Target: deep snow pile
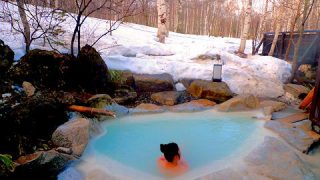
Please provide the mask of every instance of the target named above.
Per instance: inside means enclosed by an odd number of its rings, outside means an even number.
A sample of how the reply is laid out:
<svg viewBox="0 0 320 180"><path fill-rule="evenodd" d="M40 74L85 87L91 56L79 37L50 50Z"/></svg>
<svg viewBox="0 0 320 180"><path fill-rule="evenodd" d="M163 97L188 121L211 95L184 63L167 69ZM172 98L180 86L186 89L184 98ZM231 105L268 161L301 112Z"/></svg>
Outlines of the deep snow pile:
<svg viewBox="0 0 320 180"><path fill-rule="evenodd" d="M110 69L127 70L137 73L147 73L151 74L166 73L170 73L177 82L182 78L193 78L210 80L213 72L213 64L218 62L210 60L194 60L193 58L203 54L220 54L223 65L223 79L229 86L232 91L237 94L244 94L248 93L263 97L278 97L284 94L283 83L289 77L291 69L291 64L273 57L250 56L246 59L242 59L232 53L239 47L240 39L189 35L175 33L171 33L164 44L157 42L156 33L156 28L153 28L135 24L128 23L124 23L110 36L103 37L95 46L102 56ZM104 32L109 21L92 18L88 18L82 29L83 36L81 44L89 44L94 42L95 38ZM12 47L16 54L15 58L18 59L23 55L23 39L21 35L11 33L9 24L1 22L0 31L1 31L0 38ZM68 18L63 27L66 32L61 40L69 44L74 23L72 18ZM31 48L49 48L43 46L42 40L38 40ZM250 54L251 48L251 41L247 42L246 52ZM67 48L60 47L61 52L68 52Z"/></svg>

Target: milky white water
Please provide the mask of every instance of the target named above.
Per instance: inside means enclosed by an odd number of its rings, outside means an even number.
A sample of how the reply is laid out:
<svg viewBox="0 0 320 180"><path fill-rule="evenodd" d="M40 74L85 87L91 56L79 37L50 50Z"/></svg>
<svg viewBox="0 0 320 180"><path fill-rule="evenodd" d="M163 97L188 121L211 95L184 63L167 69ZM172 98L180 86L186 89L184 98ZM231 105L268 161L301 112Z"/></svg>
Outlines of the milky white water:
<svg viewBox="0 0 320 180"><path fill-rule="evenodd" d="M165 113L149 115L134 115L108 121L104 123L105 133L91 141L80 163L73 165L88 179L109 179L105 177L116 177L122 179L146 179L168 178L160 173L157 167L156 161L161 154L159 145L162 143L176 142L179 146L183 157L189 164L190 170L184 175L176 178L186 179L199 177L207 174L239 163L244 155L248 154L256 145L262 142L265 135L263 127L264 122L251 118L255 112L222 113L211 110L193 113Z"/></svg>

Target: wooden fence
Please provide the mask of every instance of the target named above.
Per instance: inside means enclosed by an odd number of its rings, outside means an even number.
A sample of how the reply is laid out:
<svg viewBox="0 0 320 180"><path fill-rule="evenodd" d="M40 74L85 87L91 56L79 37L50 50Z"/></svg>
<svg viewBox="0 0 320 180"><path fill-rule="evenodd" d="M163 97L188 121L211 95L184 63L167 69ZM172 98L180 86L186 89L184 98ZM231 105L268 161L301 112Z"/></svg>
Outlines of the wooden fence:
<svg viewBox="0 0 320 180"><path fill-rule="evenodd" d="M317 59L319 58L320 54L320 30L314 30L310 31L305 31L303 35L302 41L299 50L299 62L302 64L310 64L314 65L317 64ZM290 32L281 32L279 35L275 50L273 56L281 59L285 59L285 56L287 48L289 43L290 37ZM265 33L264 36L263 48L262 55L268 55L274 37L274 33ZM291 47L289 53L288 59L289 61L293 59L294 49L294 44L296 43L291 43ZM300 33L297 32L293 33L293 42L297 42L298 38L299 38L299 34Z"/></svg>

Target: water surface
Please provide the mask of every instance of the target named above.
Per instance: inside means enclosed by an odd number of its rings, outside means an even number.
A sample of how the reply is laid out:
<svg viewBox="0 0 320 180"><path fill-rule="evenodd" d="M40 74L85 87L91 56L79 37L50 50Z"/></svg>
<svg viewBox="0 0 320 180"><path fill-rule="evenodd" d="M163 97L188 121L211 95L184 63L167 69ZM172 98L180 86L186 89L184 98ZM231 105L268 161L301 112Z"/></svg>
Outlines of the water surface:
<svg viewBox="0 0 320 180"><path fill-rule="evenodd" d="M262 129L263 122L252 118L253 112L231 113L223 113L210 110L209 111L193 113L165 113L149 115L134 115L108 121L102 124L105 130L104 134L93 139L90 143L83 158L83 162L77 165L80 170L86 173L95 166L101 172L117 177L123 177L135 179L140 178L144 175L152 177L166 178L158 170L156 162L158 157L161 156L160 148L160 144L175 142L179 145L183 158L189 163L190 171L204 169L218 162L222 165L215 167L221 168L227 165L232 165L232 161L227 159L240 153L245 153L262 139L263 135L257 132Z"/></svg>

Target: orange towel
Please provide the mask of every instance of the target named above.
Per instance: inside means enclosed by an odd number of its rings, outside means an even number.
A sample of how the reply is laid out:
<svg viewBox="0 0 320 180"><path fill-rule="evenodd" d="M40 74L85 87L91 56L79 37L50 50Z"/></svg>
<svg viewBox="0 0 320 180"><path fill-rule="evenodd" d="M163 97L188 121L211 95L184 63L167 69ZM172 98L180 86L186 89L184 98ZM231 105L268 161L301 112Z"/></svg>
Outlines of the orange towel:
<svg viewBox="0 0 320 180"><path fill-rule="evenodd" d="M305 98L300 104L299 108L301 109L305 109L309 106L311 106L309 105L313 102L312 101L314 94L315 88L313 88L308 94Z"/></svg>

